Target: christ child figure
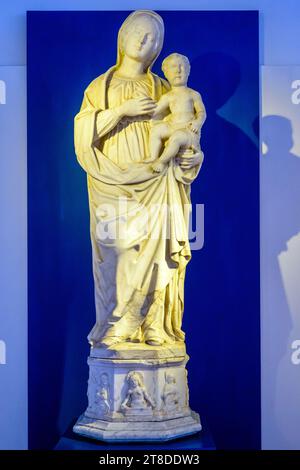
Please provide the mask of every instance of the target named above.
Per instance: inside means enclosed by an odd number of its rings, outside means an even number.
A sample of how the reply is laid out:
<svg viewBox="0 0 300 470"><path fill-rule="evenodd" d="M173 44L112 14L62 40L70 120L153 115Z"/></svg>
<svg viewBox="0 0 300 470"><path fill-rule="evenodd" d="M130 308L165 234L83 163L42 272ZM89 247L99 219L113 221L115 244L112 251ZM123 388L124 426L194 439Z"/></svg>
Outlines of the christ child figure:
<svg viewBox="0 0 300 470"><path fill-rule="evenodd" d="M163 72L171 87L169 91L163 95L158 102L155 110L152 115L152 126L150 132L150 148L151 160L155 161L152 166L153 171L159 173L163 171L169 161L178 155L179 151L183 151L189 149L201 155L201 161L203 158L203 154L200 149L200 134L201 128L206 118L206 114L200 93L188 87L187 83L190 71L190 64L188 58L181 54L173 53L164 59L162 66ZM169 113L162 121L160 117L165 112Z"/></svg>

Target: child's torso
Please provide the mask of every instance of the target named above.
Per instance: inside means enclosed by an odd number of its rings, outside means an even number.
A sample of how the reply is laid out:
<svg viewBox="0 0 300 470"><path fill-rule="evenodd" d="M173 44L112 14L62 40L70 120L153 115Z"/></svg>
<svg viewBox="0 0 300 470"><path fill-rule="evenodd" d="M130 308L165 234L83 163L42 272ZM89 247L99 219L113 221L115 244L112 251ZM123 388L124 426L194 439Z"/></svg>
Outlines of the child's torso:
<svg viewBox="0 0 300 470"><path fill-rule="evenodd" d="M169 93L169 106L171 115L169 117L168 121L176 123L185 123L189 122L195 118L194 101L191 90L187 88L185 88L175 92L171 90Z"/></svg>

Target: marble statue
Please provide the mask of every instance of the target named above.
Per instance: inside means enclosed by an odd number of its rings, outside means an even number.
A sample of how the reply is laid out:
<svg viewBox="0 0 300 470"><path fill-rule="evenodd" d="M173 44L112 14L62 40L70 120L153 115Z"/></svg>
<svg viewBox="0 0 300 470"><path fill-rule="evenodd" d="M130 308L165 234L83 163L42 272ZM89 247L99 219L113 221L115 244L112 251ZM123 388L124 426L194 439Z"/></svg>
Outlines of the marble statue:
<svg viewBox="0 0 300 470"><path fill-rule="evenodd" d="M106 421L102 423L92 403L74 428L76 432L101 439L162 439L162 434L155 428L163 417L153 403L162 400L166 364L173 363L177 383L182 380L181 394L187 397L185 337L181 327L184 303L184 283L186 266L191 257L188 235L190 208L190 188L202 165L203 157L199 141L202 126L205 120L205 109L199 92L186 87L190 68L188 58L175 52L162 61L166 80L153 73L151 69L163 46L164 34L164 22L157 13L147 10L139 10L130 14L121 26L118 35L116 64L92 81L85 90L82 105L74 121L75 151L79 162L87 174L95 292L96 322L88 336L91 349L89 367L97 376L108 372L113 381L112 402ZM131 435L126 411L131 408L142 408L142 402L153 414L154 427ZM175 419L189 419L190 429L200 430L199 420L186 405ZM115 421L124 421L124 430L116 436L113 428ZM98 434L89 425L89 421L97 416ZM147 392L142 376L148 382L152 392ZM123 385L124 381L130 386L125 395ZM187 433L182 424L181 436ZM101 399L109 405L104 393ZM173 437L174 432L170 431L166 438Z"/></svg>

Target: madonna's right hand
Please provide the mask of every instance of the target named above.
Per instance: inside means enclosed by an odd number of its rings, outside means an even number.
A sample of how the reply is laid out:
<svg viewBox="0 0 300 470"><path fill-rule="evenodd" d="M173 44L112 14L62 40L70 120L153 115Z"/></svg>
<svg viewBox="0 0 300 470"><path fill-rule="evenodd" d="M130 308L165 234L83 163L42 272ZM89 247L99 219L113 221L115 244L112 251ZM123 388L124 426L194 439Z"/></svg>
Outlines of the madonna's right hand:
<svg viewBox="0 0 300 470"><path fill-rule="evenodd" d="M134 116L150 114L154 111L157 105L155 101L149 97L142 97L140 98L130 99L126 101L119 106L118 110L119 114L123 117L128 116Z"/></svg>

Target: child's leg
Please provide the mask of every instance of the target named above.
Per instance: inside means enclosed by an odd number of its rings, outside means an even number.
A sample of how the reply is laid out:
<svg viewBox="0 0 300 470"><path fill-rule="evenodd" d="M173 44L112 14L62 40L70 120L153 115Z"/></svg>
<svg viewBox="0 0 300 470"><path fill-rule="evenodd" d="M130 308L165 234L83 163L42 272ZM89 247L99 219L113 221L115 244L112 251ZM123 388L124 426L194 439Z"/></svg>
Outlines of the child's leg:
<svg viewBox="0 0 300 470"><path fill-rule="evenodd" d="M188 146L190 140L189 136L186 132L181 130L177 130L171 135L167 144L159 160L160 162L165 163L166 163L171 159L177 155L180 149L180 147L184 146Z"/></svg>
<svg viewBox="0 0 300 470"><path fill-rule="evenodd" d="M150 140L150 150L151 160L157 160L159 157L162 145L163 140L169 137L170 133L170 130L168 125L164 123L160 123L155 125L151 128L149 142Z"/></svg>

